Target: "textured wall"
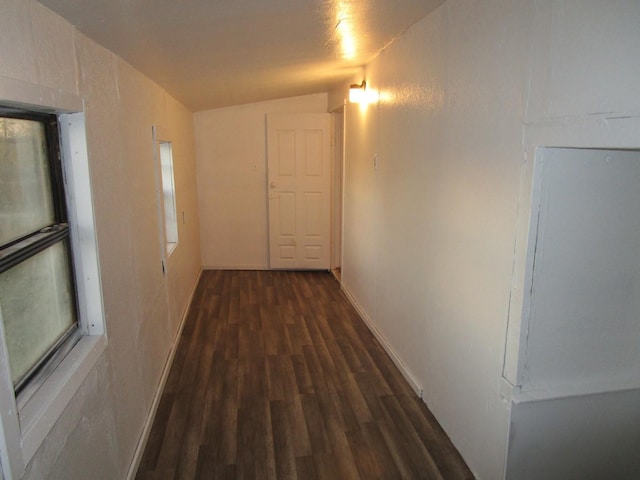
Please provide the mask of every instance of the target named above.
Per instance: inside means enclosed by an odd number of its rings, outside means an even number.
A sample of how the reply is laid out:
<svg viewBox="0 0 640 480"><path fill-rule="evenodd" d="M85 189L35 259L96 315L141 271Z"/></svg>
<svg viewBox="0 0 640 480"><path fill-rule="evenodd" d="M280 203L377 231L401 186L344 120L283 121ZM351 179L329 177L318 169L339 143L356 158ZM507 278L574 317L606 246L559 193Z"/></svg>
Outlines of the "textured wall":
<svg viewBox="0 0 640 480"><path fill-rule="evenodd" d="M380 102L365 109L350 104L347 111L343 285L405 365L408 374L423 391L427 403L479 478L502 478L506 461L512 388L502 375L517 385L524 295L534 148L547 145L637 147L638 99L633 87L640 79L636 53L640 36L632 26L638 17L638 2L618 1L606 3L569 1L473 2L450 0L432 14L420 21L370 63L362 74L370 87L380 90ZM523 466L522 454L532 463L545 461L527 448L523 431L541 432L531 428L536 415L520 415L513 419L520 435L511 466ZM579 458L557 448L556 466ZM337 104L346 84L330 94L331 105ZM544 431L547 439L556 436L553 430ZM374 169L373 154L378 154L378 167ZM510 469L511 479L523 472Z"/></svg>
<svg viewBox="0 0 640 480"><path fill-rule="evenodd" d="M508 304L520 169L523 155L520 139L524 102L528 23L526 11L496 2L476 3L449 2L413 27L366 68L367 85L380 90L380 103L363 110L356 106L348 107L346 136L344 284L405 364L410 374L424 391L424 398L472 467L483 478L499 478L503 468L509 405L500 398L499 387ZM371 157L378 153L377 170Z"/></svg>
<svg viewBox="0 0 640 480"><path fill-rule="evenodd" d="M17 85L24 97L47 104L48 98L37 98L45 87L62 94L80 95L85 105L87 137L109 348L91 372L27 468L26 478L105 479L124 478L133 456L165 363L200 269L199 233L195 179L195 158L192 114L154 83L120 59L84 37L66 22L34 1L2 0L0 4L0 75L5 84ZM167 276L162 273L154 168L154 156L151 127L160 124L173 142L178 211L185 212L185 222L180 224L180 244L169 259Z"/></svg>

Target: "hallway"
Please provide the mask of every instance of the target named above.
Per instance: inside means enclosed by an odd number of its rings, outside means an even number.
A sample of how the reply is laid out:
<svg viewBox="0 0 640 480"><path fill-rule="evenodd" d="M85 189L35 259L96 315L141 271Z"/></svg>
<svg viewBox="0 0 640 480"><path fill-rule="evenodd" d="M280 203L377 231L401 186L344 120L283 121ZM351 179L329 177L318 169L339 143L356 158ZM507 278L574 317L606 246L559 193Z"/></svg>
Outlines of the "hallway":
<svg viewBox="0 0 640 480"><path fill-rule="evenodd" d="M417 397L343 295L332 275L321 272L245 271L203 271L136 478L140 480L177 479L396 479L469 479L474 478L456 450L429 411Z"/></svg>

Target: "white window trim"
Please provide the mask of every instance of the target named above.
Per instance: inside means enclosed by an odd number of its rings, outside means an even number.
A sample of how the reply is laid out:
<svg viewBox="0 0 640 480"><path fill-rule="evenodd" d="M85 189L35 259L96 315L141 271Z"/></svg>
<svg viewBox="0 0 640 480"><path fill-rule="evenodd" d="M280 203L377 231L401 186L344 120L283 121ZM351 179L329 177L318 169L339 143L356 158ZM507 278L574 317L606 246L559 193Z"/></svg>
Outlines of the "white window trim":
<svg viewBox="0 0 640 480"><path fill-rule="evenodd" d="M9 368L3 325L0 320L0 459L5 480L19 479L60 416L106 348L107 340L104 325L104 313L98 256L98 250L93 208L85 129L85 117L82 111L82 99L78 96L11 79L0 77L0 102L31 110L58 113L64 177L76 280L80 327L84 335L78 343L19 411L17 405Z"/></svg>
<svg viewBox="0 0 640 480"><path fill-rule="evenodd" d="M173 144L166 129L158 125L152 125L152 136L154 144L156 187L156 193L158 208L158 218L160 226L160 238L162 250L162 257L163 271L165 272L168 267L167 262L168 258L178 245L180 236L175 182L175 176L172 172L173 180L173 207L175 211L176 229L176 242L168 242L167 232L164 191L162 172L161 143L169 143L173 152Z"/></svg>

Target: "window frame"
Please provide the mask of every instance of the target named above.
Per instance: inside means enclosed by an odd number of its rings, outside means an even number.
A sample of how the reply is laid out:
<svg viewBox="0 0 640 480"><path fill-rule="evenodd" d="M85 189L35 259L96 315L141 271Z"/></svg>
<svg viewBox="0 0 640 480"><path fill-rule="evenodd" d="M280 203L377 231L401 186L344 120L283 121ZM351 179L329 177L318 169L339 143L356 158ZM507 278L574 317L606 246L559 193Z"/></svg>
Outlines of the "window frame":
<svg viewBox="0 0 640 480"><path fill-rule="evenodd" d="M173 143L169 138L167 131L163 128L157 125L152 125L152 138L154 143L156 182L156 192L158 211L158 219L160 227L160 239L162 251L162 271L166 273L168 257L174 252L179 243L179 227L177 201L174 172ZM168 159L170 171L171 181L169 186L171 191L171 204L167 205L165 190L164 174L163 173L166 157L163 150L168 149L169 155ZM168 210L173 212L170 225Z"/></svg>
<svg viewBox="0 0 640 480"><path fill-rule="evenodd" d="M161 176L161 181L164 215L165 238L167 253L169 255L177 245L179 240L178 231L178 221L176 201L176 195L174 171L173 160L173 144L169 141L158 141Z"/></svg>
<svg viewBox="0 0 640 480"><path fill-rule="evenodd" d="M64 179L60 147L58 119L56 115L0 106L0 117L35 122L43 126L48 168L48 181L50 189L50 196L53 212L53 224L26 233L20 237L7 242L0 252L0 275L56 245L62 244L67 256L70 286L73 294L72 308L74 323L59 336L51 346L13 386L19 410L39 387L77 342L82 334L78 315L77 294L66 202Z"/></svg>
<svg viewBox="0 0 640 480"><path fill-rule="evenodd" d="M0 459L5 480L20 478L24 474L26 467L69 403L107 349L107 340L98 255L98 251L86 138L86 125L82 98L76 95L0 77L0 102L3 106L12 107L36 113L54 113L58 120L61 161L61 177L64 184L73 272L76 280L76 296L77 318L82 335L70 351L25 403L18 404L9 370L3 324L0 320ZM43 99L48 103L42 106Z"/></svg>

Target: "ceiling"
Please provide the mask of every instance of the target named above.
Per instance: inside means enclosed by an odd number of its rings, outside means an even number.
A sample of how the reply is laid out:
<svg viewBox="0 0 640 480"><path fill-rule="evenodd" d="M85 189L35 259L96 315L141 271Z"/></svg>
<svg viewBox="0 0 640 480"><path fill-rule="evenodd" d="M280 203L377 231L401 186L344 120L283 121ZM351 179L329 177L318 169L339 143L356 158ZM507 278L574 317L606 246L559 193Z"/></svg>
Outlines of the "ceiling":
<svg viewBox="0 0 640 480"><path fill-rule="evenodd" d="M334 85L355 73L408 28L440 5L445 0L85 0L38 0L43 4L65 18L87 36L114 52L154 80L193 111L327 91Z"/></svg>

